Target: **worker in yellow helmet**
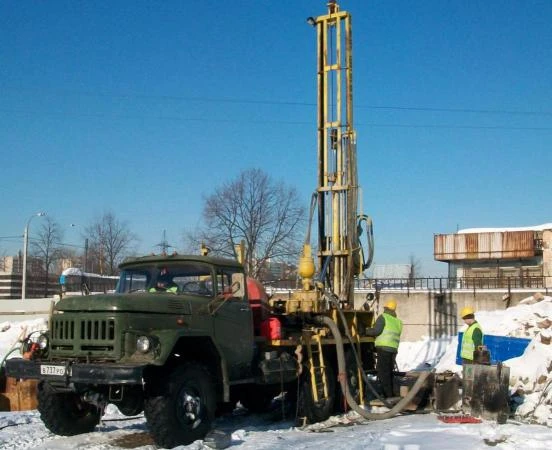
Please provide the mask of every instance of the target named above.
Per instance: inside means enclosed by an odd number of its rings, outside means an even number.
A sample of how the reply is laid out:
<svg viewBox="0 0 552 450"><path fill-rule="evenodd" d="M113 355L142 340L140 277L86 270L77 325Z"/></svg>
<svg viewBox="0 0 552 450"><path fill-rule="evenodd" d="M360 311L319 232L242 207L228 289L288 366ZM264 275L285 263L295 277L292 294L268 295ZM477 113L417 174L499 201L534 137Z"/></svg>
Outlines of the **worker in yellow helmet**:
<svg viewBox="0 0 552 450"><path fill-rule="evenodd" d="M161 292L165 292L174 294L178 294L178 285L172 281L172 277L171 277L167 268L163 267L160 271L155 285L150 288L149 291L150 293Z"/></svg>
<svg viewBox="0 0 552 450"><path fill-rule="evenodd" d="M468 328L463 335L460 354L463 364L473 364L474 358L474 351L483 344L484 334L483 336L483 331L479 323L475 320L474 309L470 306L466 306L461 311L461 316Z"/></svg>
<svg viewBox="0 0 552 450"><path fill-rule="evenodd" d="M377 357L377 361L376 366L377 376L382 388L384 397L389 398L394 396L393 387L393 373L403 325L401 320L397 318L396 311L397 304L395 300L391 298L386 301L383 312L377 319L373 328L366 329L366 335L376 337L375 342Z"/></svg>

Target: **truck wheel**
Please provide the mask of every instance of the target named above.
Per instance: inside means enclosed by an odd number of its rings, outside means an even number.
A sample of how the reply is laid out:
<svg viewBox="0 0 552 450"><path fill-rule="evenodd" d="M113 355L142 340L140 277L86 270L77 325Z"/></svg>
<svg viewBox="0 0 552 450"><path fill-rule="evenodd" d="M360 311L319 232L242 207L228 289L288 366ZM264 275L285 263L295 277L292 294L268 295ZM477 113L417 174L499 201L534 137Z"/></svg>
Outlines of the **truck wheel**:
<svg viewBox="0 0 552 450"><path fill-rule="evenodd" d="M68 436L76 435L93 431L100 421L101 414L99 409L94 405L84 402L76 393L58 393L46 382L41 382L38 386L38 408L43 422L48 429L55 434L59 435Z"/></svg>
<svg viewBox="0 0 552 450"><path fill-rule="evenodd" d="M215 415L216 401L214 387L209 373L203 366L187 364L176 369L169 377L165 390L158 395L146 398L144 410L147 423L156 443L161 447L170 448L180 445L185 445L202 438L208 433Z"/></svg>
<svg viewBox="0 0 552 450"><path fill-rule="evenodd" d="M320 399L316 402L313 396L310 377L310 372L308 368L304 368L300 383L300 389L298 401L299 414L307 418L308 423L315 423L323 421L329 418L333 412L336 395L336 380L333 368L329 364L325 368L327 380L328 397L325 399ZM323 389L318 389L319 393L319 399L323 394Z"/></svg>

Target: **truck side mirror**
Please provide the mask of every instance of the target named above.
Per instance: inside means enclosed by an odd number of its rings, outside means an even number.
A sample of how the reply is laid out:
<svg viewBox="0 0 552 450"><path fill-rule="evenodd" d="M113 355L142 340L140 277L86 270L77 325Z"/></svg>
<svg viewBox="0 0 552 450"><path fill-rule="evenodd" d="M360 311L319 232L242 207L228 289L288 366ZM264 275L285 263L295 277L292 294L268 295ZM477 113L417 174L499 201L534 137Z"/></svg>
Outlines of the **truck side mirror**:
<svg viewBox="0 0 552 450"><path fill-rule="evenodd" d="M232 286L231 284L233 298L234 297L236 297L242 299L245 297L245 290L244 286L245 278L243 273L237 273L233 273L232 276Z"/></svg>

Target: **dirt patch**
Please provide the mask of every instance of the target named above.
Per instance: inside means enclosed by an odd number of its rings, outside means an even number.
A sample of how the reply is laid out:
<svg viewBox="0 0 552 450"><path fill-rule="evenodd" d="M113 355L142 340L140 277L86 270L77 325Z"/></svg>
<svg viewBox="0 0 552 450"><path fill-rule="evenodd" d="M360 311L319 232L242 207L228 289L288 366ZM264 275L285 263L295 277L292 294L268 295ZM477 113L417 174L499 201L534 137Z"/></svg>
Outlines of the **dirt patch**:
<svg viewBox="0 0 552 450"><path fill-rule="evenodd" d="M156 445L151 435L147 432L135 432L137 433L128 434L117 438L112 441L113 444L118 446L122 448L126 448L130 449L148 445Z"/></svg>

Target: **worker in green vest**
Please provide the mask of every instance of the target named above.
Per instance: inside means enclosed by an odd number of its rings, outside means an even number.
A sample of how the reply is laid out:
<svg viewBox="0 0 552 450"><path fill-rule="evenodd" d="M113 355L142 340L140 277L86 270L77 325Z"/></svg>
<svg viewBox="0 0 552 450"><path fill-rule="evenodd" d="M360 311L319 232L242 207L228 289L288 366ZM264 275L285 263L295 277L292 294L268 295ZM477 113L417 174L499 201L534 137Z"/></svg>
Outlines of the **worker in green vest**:
<svg viewBox="0 0 552 450"><path fill-rule="evenodd" d="M403 325L401 320L397 318L396 311L397 304L395 300L391 298L385 303L383 312L377 319L373 328L366 329L366 335L376 337L375 342L377 357L377 361L376 366L377 376L382 388L384 397L389 398L394 397L393 386L393 373Z"/></svg>
<svg viewBox="0 0 552 450"><path fill-rule="evenodd" d="M174 283L170 283L166 280L159 280L156 284L156 285L150 288L149 291L150 293L159 292L165 292L170 293L177 294L178 290L178 286Z"/></svg>
<svg viewBox="0 0 552 450"><path fill-rule="evenodd" d="M172 281L172 278L169 273L167 268L163 267L160 271L156 284L149 289L149 293L160 292L164 292L176 294L178 293L178 285Z"/></svg>
<svg viewBox="0 0 552 450"><path fill-rule="evenodd" d="M475 319L473 306L466 306L461 311L461 316L468 327L463 335L460 355L462 359L462 364L473 364L474 358L474 352L479 346L483 345L483 340L484 338L483 331L480 325Z"/></svg>

